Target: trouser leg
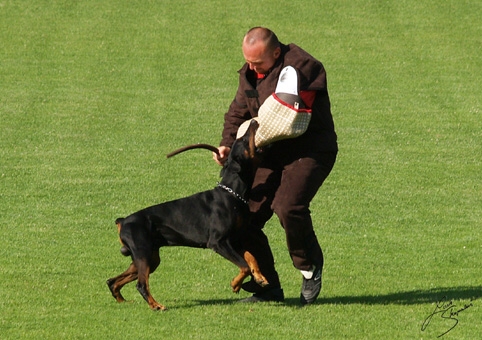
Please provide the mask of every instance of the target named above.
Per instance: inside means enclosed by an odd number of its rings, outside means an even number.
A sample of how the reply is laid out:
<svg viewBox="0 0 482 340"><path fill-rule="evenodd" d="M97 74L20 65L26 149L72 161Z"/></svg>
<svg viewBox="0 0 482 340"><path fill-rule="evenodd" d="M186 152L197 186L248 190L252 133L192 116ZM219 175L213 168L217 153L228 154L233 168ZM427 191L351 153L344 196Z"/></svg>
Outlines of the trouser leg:
<svg viewBox="0 0 482 340"><path fill-rule="evenodd" d="M315 233L311 217L311 213L309 209L311 201L332 169L336 156L331 154L327 154L319 158L312 158L308 157L298 159L285 167L282 174L279 187L277 191L272 204L272 208L279 218L281 224L285 231L288 249L294 265L297 269L304 270L310 270L313 264L323 266L323 253Z"/></svg>
<svg viewBox="0 0 482 340"><path fill-rule="evenodd" d="M269 243L268 239L262 229L267 221L272 217L273 213L271 207L271 203L277 186L280 180L275 178L276 175L273 170L266 168L261 168L257 171L250 198L251 219L249 227L245 235L245 239L244 243L247 250L251 252L256 259L262 273L270 283L270 287L279 287L280 283L278 274L275 269L274 258Z"/></svg>
<svg viewBox="0 0 482 340"><path fill-rule="evenodd" d="M306 157L297 159L284 167L274 168L263 167L258 169L250 198L251 222L245 237L245 246L256 258L263 274L273 286L279 286L279 277L274 266L274 258L266 236L262 230L265 224L272 216L274 211L277 215L285 231L288 249L294 265L299 270L310 270L312 265L323 265L323 254L314 230L309 209L310 203L316 193L329 174L335 162L336 154L329 153L318 157Z"/></svg>

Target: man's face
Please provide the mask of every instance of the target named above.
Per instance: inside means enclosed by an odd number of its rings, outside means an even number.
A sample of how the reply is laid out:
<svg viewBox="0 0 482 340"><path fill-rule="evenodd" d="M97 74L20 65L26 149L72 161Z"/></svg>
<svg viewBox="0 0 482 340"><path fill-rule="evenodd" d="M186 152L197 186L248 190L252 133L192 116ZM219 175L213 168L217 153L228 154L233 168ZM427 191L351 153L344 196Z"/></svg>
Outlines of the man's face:
<svg viewBox="0 0 482 340"><path fill-rule="evenodd" d="M264 74L268 72L272 68L280 54L280 49L279 47L274 50L269 50L261 41L253 45L243 44L242 48L244 57L250 69L257 73Z"/></svg>

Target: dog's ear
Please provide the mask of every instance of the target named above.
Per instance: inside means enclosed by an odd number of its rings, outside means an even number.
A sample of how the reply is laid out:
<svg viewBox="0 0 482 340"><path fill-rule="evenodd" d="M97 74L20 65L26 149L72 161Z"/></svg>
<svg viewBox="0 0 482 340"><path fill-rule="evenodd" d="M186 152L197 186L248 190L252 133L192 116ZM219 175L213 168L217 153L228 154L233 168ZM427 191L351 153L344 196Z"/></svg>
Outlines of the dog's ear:
<svg viewBox="0 0 482 340"><path fill-rule="evenodd" d="M255 140L256 132L259 126L258 122L257 121L253 119L250 124L248 129L249 135L249 156L250 158L254 158L256 153L257 147L256 149Z"/></svg>

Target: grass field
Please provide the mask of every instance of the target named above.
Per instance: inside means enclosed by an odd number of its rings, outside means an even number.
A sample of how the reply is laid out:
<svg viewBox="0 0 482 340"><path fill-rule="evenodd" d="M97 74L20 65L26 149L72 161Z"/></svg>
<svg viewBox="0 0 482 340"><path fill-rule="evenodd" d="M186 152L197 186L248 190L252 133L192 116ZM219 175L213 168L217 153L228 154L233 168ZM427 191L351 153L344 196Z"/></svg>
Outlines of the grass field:
<svg viewBox="0 0 482 340"><path fill-rule="evenodd" d="M372 339L433 339L449 330L442 339L479 339L482 332L482 160L481 80L482 74L482 2L474 0L326 1L150 1L0 1L0 275L0 339L8 339ZM240 46L245 31L256 24L271 27L283 42L295 42L325 63L341 153L334 170L312 204L313 220L326 257L323 292L316 304L302 309L298 303L301 276L292 266L276 218L266 226L287 300L285 304L247 305L235 303L249 294L232 295L228 284L238 269L209 250L177 248L161 249L161 267L151 278L152 295L171 310L161 313L152 312L131 283L123 292L130 303L116 304L104 281L124 270L130 261L120 255L114 220L146 206L211 188L216 184L220 170L207 151L194 151L166 160L165 154L181 146L197 142L218 144L224 115L237 87L237 71L243 62Z"/></svg>

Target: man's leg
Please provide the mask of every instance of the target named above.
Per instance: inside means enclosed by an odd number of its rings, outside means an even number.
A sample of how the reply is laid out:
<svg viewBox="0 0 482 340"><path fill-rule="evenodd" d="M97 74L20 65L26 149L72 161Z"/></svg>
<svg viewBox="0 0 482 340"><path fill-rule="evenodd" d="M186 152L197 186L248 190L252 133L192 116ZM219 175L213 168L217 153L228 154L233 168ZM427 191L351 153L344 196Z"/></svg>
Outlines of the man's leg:
<svg viewBox="0 0 482 340"><path fill-rule="evenodd" d="M273 301L280 301L284 300L283 292L280 283L278 274L275 269L273 256L268 239L262 229L267 221L272 217L273 213L271 208L271 204L274 194L279 183L279 175L277 179L275 172L271 169L260 167L257 172L250 197L250 201L251 219L249 227L243 238L243 243L245 247L256 259L263 275L267 278L269 285L264 288L258 285L252 280L243 284L243 289L255 293L252 297L241 301L248 302Z"/></svg>
<svg viewBox="0 0 482 340"><path fill-rule="evenodd" d="M309 207L311 201L322 184L329 174L336 158L336 154L327 154L316 159L308 157L299 159L286 166L283 172L278 190L272 204L272 208L278 216L285 231L288 249L294 266L301 271L304 277L302 292L302 303L312 303L316 298L321 288L321 273L324 261L322 251L313 228ZM316 287L309 287L316 278Z"/></svg>

